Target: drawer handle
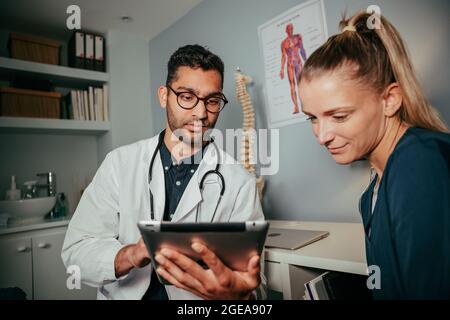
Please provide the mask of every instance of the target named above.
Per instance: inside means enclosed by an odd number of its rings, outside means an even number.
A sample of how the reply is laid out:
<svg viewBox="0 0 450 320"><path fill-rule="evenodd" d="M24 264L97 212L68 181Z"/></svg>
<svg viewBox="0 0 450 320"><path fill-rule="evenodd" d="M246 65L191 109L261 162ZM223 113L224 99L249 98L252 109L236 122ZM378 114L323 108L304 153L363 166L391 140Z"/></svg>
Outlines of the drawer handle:
<svg viewBox="0 0 450 320"><path fill-rule="evenodd" d="M39 243L38 246L40 248L48 248L50 245L46 243Z"/></svg>
<svg viewBox="0 0 450 320"><path fill-rule="evenodd" d="M29 248L26 246L19 246L17 249L18 252L24 252L28 251Z"/></svg>

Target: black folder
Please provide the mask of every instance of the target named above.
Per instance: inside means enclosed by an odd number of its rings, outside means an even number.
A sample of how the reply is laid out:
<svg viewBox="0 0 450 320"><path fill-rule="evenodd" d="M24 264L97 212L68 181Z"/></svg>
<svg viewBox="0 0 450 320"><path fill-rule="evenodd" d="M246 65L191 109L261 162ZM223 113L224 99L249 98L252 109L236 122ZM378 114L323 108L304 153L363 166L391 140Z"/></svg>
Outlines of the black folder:
<svg viewBox="0 0 450 320"><path fill-rule="evenodd" d="M94 40L94 70L102 72L106 72L105 63L105 41L103 36L99 35L95 35Z"/></svg>
<svg viewBox="0 0 450 320"><path fill-rule="evenodd" d="M85 69L94 70L94 35L89 33L85 33Z"/></svg>
<svg viewBox="0 0 450 320"><path fill-rule="evenodd" d="M83 32L79 31L75 31L72 36L69 42L68 51L68 62L70 67L79 68L84 68L85 48L85 36Z"/></svg>

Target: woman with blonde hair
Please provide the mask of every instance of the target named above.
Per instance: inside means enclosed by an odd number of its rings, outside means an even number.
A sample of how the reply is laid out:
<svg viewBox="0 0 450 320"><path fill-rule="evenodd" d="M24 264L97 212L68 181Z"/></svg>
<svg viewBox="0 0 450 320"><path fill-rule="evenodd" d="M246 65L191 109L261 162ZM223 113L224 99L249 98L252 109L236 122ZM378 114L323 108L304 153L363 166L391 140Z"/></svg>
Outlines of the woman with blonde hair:
<svg viewBox="0 0 450 320"><path fill-rule="evenodd" d="M421 89L403 41L394 26L384 18L380 17L379 28L370 29L368 22L371 16L365 13L359 13L341 23L342 32L332 37L308 58L301 75L300 90L303 112L308 115L315 135L319 143L327 148L336 162L340 164L347 164L366 158L373 168L370 184L360 199L360 210L365 230L367 263L379 267L381 287L373 290L374 299L450 299L450 136L447 128L437 112L428 102Z"/></svg>

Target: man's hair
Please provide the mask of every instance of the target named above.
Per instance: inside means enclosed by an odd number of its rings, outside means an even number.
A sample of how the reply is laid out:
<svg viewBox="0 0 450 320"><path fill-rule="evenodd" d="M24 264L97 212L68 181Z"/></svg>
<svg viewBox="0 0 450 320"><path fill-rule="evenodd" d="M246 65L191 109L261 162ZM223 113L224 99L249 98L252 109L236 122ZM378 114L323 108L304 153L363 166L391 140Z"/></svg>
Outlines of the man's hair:
<svg viewBox="0 0 450 320"><path fill-rule="evenodd" d="M179 67L189 67L195 69L199 68L205 71L214 70L220 73L221 77L221 85L223 88L224 74L224 63L219 57L208 50L204 47L196 44L197 45L187 45L179 48L172 54L168 62L168 70L166 82L166 86L177 80L177 72Z"/></svg>

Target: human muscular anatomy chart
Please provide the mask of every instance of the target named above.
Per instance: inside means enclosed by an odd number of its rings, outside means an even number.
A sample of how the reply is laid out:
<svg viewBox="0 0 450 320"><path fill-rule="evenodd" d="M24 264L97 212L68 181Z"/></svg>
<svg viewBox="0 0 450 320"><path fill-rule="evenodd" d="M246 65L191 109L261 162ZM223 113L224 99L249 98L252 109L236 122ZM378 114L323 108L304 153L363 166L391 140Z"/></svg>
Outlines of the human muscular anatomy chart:
<svg viewBox="0 0 450 320"><path fill-rule="evenodd" d="M282 53L281 65L280 78L284 79L286 63L287 59L287 70L291 96L294 107L294 114L300 113L299 106L299 95L297 94L299 79L300 81L300 74L303 66L301 58L302 58L304 63L307 59L304 47L301 34L294 34L293 29L295 28L291 22L286 25L286 31L287 37L281 42L281 55Z"/></svg>
<svg viewBox="0 0 450 320"><path fill-rule="evenodd" d="M301 111L300 97L302 93L298 91L298 83L302 68L309 55L325 42L328 37L322 0L312 0L295 7L269 21L258 28L261 52L264 68L266 107L268 111L269 128L281 127L305 120L306 116Z"/></svg>

